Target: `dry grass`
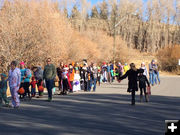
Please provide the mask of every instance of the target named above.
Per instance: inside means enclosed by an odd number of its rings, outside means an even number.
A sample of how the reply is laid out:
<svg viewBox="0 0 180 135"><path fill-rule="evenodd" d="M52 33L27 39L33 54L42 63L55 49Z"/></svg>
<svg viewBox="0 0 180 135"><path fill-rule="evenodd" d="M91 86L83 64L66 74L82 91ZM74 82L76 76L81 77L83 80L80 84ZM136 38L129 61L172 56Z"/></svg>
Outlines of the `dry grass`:
<svg viewBox="0 0 180 135"><path fill-rule="evenodd" d="M60 59L66 62L76 61L80 61L85 58L91 61L101 62L106 61L111 61L113 58L113 37L108 36L107 33L102 30L93 29L88 29L80 33L73 29L71 25L69 20L62 14L59 11L56 4L51 2L47 0L31 0L27 1L23 0L15 0L12 2L6 0L4 5L0 11L0 55L1 59L0 64L0 72L4 72L7 71L7 67L12 60L25 61L27 64L44 65L44 62L47 57L51 57L54 63L58 64ZM140 52L133 49L127 48L127 44L119 37L117 37L116 42L116 61L120 61L123 63L127 62L128 63L133 62L138 64L144 61L148 63L152 57L148 56L144 57Z"/></svg>
<svg viewBox="0 0 180 135"><path fill-rule="evenodd" d="M97 44L93 42L87 38L82 36L74 30L72 28L67 18L62 15L57 8L56 4L43 0L38 1L36 0L27 1L21 0L14 0L14 2L10 2L6 0L4 5L0 13L0 35L1 67L1 71L6 71L10 61L15 60L15 59L20 61L22 60L29 64L37 64L44 65L43 61L48 57L52 57L54 62L57 63L61 59L68 61L69 60L73 60L77 61L84 58L90 59L94 59L101 53L97 49Z"/></svg>
<svg viewBox="0 0 180 135"><path fill-rule="evenodd" d="M178 59L180 59L180 46L178 45L176 45L172 47L167 47L163 49L159 50L158 55L157 53L157 57L161 65L161 69L165 71L172 72L180 73L179 72L180 70L178 64Z"/></svg>

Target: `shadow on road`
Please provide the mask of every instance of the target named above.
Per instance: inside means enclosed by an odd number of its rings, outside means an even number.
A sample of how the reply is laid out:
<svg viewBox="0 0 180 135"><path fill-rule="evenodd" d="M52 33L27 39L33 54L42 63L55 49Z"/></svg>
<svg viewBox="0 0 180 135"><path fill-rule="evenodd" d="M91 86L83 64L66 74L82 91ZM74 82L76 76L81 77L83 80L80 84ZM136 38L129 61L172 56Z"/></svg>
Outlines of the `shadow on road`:
<svg viewBox="0 0 180 135"><path fill-rule="evenodd" d="M139 96L136 97L137 102L136 106L130 106L130 95L110 94L103 94L87 93L85 94L73 94L66 96L54 96L53 102L45 102L46 98L40 99L34 99L30 102L22 102L21 108L17 109L10 109L4 108L0 110L0 135L65 135L132 135L157 135L164 134L165 130L165 125L164 121L167 119L180 119L180 114L179 116L180 108L179 104L180 102L180 98L176 97L154 96L150 96L150 103L139 103Z"/></svg>

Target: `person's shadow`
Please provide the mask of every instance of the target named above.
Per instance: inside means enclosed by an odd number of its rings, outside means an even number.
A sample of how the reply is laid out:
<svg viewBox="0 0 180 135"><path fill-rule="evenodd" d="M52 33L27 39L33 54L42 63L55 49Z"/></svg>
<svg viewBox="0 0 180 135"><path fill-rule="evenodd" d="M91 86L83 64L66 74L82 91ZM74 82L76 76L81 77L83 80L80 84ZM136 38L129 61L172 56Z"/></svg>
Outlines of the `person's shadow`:
<svg viewBox="0 0 180 135"><path fill-rule="evenodd" d="M109 94L103 94L85 93L83 94L72 94L65 96L55 95L52 102L46 102L47 97L40 99L33 98L31 102L27 101L22 102L20 109L10 109L4 108L0 110L0 135L67 135L159 135L165 133L165 120L180 119L180 104L180 98L176 97L154 96L150 96L150 102L148 103L145 102L141 103L139 101L139 96L136 96L136 106L130 106L131 95Z"/></svg>

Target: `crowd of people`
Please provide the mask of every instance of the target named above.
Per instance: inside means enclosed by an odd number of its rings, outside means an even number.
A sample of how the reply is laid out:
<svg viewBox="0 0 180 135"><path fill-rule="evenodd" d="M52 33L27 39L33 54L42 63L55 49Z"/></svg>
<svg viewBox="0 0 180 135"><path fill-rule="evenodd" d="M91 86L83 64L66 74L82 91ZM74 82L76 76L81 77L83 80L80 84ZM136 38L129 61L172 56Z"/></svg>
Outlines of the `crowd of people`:
<svg viewBox="0 0 180 135"><path fill-rule="evenodd" d="M150 89L150 85L156 85L158 80L160 85L159 71L158 66L156 61L152 60L152 61L149 65L149 74L144 62L142 62L140 69L137 69L134 63L130 63L130 67L126 62L123 66L120 62L115 64L111 62L107 63L105 62L101 64L97 65L97 63L87 63L87 60L83 60L81 64L73 62L67 65L61 61L57 69L54 64L52 64L51 58L47 58L47 63L43 68L39 66L28 66L23 62L18 63L18 61L12 61L10 65L11 69L9 71L8 75L1 73L0 90L0 107L3 106L3 100L6 106L15 108L19 108L20 102L26 99L30 100L35 97L39 98L43 97L45 87L47 89L48 97L48 101L51 102L52 100L53 94L55 91L55 87L58 87L59 91L58 95L66 95L69 93L77 92L81 90L89 92L91 91L94 92L96 91L96 84L101 85L101 83L108 83L110 84L116 81L120 82L128 76L128 92L131 92L132 96L132 100L131 104L135 106L135 92L138 91L138 82L139 80L140 96L140 101L143 102L143 94L144 92L146 102L150 101L149 100L148 96ZM7 97L8 81L9 83L9 87L11 95L11 99L12 103L11 106L9 105L9 101ZM149 81L147 78L149 75ZM148 92L146 91L148 87ZM58 82L58 85L55 84Z"/></svg>

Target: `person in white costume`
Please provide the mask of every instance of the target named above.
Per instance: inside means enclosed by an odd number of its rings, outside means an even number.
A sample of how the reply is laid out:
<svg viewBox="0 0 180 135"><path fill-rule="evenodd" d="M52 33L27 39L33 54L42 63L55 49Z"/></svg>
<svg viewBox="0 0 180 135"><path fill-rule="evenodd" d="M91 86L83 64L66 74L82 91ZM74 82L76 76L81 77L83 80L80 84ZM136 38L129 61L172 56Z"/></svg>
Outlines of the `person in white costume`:
<svg viewBox="0 0 180 135"><path fill-rule="evenodd" d="M19 68L17 68L17 61L12 61L11 64L11 69L9 71L9 75L8 77L10 90L11 94L12 102L12 107L14 108L18 108L20 105L20 101L18 95L18 91L20 86L21 80L21 73Z"/></svg>
<svg viewBox="0 0 180 135"><path fill-rule="evenodd" d="M80 75L78 70L75 70L74 78L73 85L73 92L77 92L77 91L81 90L80 83Z"/></svg>

